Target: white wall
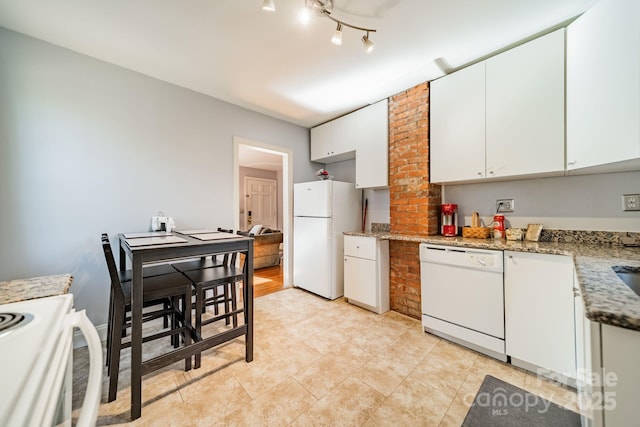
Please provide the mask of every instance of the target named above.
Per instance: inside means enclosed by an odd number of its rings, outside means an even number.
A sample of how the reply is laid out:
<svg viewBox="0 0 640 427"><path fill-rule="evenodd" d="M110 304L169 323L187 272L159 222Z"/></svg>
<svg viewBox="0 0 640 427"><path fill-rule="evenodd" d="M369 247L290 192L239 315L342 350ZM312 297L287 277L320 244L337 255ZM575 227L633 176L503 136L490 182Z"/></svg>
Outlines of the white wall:
<svg viewBox="0 0 640 427"><path fill-rule="evenodd" d="M106 323L109 281L100 243L100 233L108 232L115 247L116 233L148 230L151 216L161 211L174 217L178 228L233 226L232 185L233 135L293 149L293 182L313 180L317 166L309 162L309 129L263 115L61 48L0 28L0 281L69 272L75 277L71 288L77 308L86 309L91 320L98 325Z"/></svg>

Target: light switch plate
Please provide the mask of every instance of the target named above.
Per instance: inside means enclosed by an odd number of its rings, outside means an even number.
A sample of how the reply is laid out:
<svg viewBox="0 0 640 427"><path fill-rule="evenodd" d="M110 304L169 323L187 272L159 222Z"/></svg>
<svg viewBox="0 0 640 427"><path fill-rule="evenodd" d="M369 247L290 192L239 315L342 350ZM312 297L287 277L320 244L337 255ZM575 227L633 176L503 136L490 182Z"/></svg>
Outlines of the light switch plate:
<svg viewBox="0 0 640 427"><path fill-rule="evenodd" d="M514 199L499 199L497 200L496 201L496 212L499 213L506 213L513 212L515 208L515 204Z"/></svg>
<svg viewBox="0 0 640 427"><path fill-rule="evenodd" d="M626 194L622 196L622 205L623 211L640 211L640 194Z"/></svg>

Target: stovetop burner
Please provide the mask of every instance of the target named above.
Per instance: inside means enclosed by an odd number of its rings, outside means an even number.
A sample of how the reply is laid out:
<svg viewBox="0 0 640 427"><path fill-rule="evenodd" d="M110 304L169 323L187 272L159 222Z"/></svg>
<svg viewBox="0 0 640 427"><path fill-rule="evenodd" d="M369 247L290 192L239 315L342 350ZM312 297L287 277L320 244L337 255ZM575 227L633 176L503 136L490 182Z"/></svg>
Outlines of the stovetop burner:
<svg viewBox="0 0 640 427"><path fill-rule="evenodd" d="M30 322L33 318L32 314L26 313L18 313L6 312L4 313L0 313L0 333L3 333L15 328L25 325Z"/></svg>

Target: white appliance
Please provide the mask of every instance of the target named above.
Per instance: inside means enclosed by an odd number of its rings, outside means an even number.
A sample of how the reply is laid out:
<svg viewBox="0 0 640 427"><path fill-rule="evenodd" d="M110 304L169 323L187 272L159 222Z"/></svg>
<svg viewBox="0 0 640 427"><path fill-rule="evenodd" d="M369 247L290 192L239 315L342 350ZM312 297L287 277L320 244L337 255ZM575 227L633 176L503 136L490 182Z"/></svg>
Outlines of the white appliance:
<svg viewBox="0 0 640 427"><path fill-rule="evenodd" d="M475 249L434 245L422 243L420 246L422 318L424 330L469 347L503 361L507 360L505 346L503 266L503 251Z"/></svg>
<svg viewBox="0 0 640 427"><path fill-rule="evenodd" d="M90 355L90 365L87 387L77 426L95 426L101 393L102 357L100 340L96 330L83 311L76 312L73 308L73 296L68 294L0 305L0 381L0 424L8 426L71 426L73 355L72 343L74 327L79 327L88 344Z"/></svg>
<svg viewBox="0 0 640 427"><path fill-rule="evenodd" d="M361 190L356 189L354 184L330 180L321 180L312 182L294 184L294 238L293 285L332 300L344 296L343 262L343 232L360 230L362 217Z"/></svg>

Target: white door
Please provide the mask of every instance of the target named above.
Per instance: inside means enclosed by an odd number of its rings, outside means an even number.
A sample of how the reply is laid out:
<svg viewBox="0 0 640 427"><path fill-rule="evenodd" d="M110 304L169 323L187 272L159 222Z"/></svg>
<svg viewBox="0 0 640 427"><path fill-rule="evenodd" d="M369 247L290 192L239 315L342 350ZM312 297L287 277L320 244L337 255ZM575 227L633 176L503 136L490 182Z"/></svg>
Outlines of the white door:
<svg viewBox="0 0 640 427"><path fill-rule="evenodd" d="M294 217L294 239L293 282L294 286L302 288L327 298L331 298L331 292L333 276L332 271L332 218L325 218Z"/></svg>
<svg viewBox="0 0 640 427"><path fill-rule="evenodd" d="M245 230L248 230L251 226L259 224L273 229L277 229L277 184L276 180L249 177L245 177L245 215L246 221Z"/></svg>
<svg viewBox="0 0 640 427"><path fill-rule="evenodd" d="M332 217L332 186L333 182L329 180L323 181L317 181L294 184L294 216L315 217Z"/></svg>

